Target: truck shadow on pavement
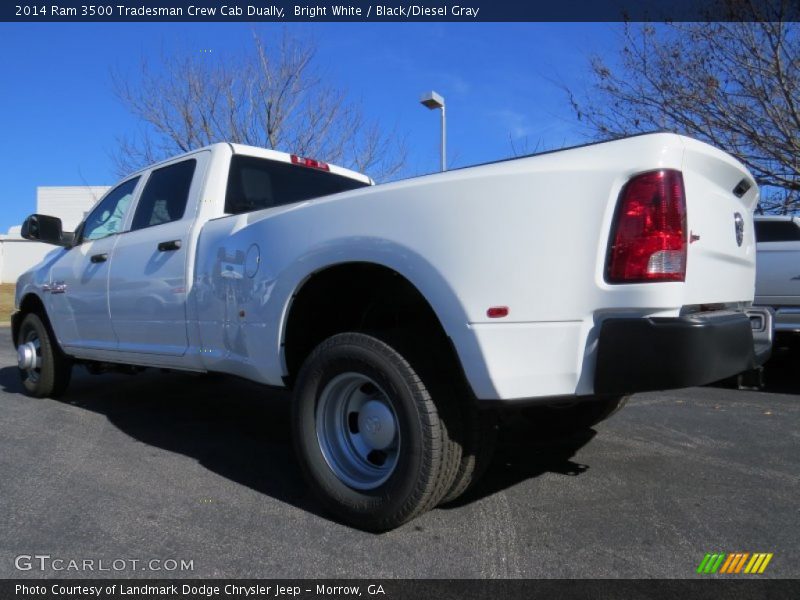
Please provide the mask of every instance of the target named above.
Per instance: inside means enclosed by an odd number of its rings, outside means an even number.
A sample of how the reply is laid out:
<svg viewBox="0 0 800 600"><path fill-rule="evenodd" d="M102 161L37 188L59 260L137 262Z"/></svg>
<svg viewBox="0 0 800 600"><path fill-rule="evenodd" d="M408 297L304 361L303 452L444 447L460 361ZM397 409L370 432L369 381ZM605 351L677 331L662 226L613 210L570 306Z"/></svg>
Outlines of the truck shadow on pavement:
<svg viewBox="0 0 800 600"><path fill-rule="evenodd" d="M800 394L800 378L797 374L797 365L800 358L800 352L799 348L775 347L771 357L764 366L763 387L741 388L760 392L780 394ZM709 385L713 387L736 389L738 384L735 376Z"/></svg>
<svg viewBox="0 0 800 600"><path fill-rule="evenodd" d="M765 381L765 391L787 394L800 394L800 378L797 373L797 365L800 358L800 350L796 348L777 348L773 350L773 355L766 364L764 377Z"/></svg>
<svg viewBox="0 0 800 600"><path fill-rule="evenodd" d="M91 376L78 366L67 393L57 401L103 415L118 429L136 440L152 446L193 458L206 468L232 481L325 518L330 518L319 506L302 479L290 441L290 396L286 391L267 388L238 378L218 375L192 375L147 371L135 376L112 374ZM523 426L502 426L498 434L498 446L487 472L475 488L446 508L457 508L547 472L576 476L589 467L571 461L572 456L595 435L591 430L572 437L558 440L534 439ZM16 367L0 368L0 386L8 393L23 394Z"/></svg>
<svg viewBox="0 0 800 600"><path fill-rule="evenodd" d="M476 485L461 497L442 508L456 508L504 490L526 480L540 476L546 473L552 473L568 476L578 476L588 470L589 466L572 460L577 451L591 441L597 433L592 428L566 436L543 436L540 432L532 431L530 424L523 420L515 419L512 412L507 418L502 419L499 427L497 444L493 458L486 472Z"/></svg>

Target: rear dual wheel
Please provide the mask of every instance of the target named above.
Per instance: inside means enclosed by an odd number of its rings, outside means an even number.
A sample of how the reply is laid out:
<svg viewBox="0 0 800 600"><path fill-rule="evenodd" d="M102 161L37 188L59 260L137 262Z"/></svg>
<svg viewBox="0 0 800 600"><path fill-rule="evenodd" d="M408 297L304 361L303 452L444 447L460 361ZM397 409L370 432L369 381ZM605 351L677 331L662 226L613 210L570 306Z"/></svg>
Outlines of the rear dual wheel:
<svg viewBox="0 0 800 600"><path fill-rule="evenodd" d="M323 504L342 521L362 529L380 531L395 528L444 501L452 500L465 490L482 469L486 452L481 450L481 460L476 460L475 432L464 424L466 399L458 397L447 384L428 377L424 382L412 363L391 346L376 337L358 333L344 333L333 336L318 346L303 365L297 380L292 418L296 451L306 478Z"/></svg>

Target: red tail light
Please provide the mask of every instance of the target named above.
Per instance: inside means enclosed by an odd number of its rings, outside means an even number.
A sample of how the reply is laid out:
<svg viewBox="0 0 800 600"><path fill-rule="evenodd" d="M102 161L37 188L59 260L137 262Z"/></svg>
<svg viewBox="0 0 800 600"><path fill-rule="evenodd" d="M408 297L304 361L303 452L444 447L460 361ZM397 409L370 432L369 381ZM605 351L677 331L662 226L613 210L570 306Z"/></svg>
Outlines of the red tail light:
<svg viewBox="0 0 800 600"><path fill-rule="evenodd" d="M324 162L313 159L302 157L295 155L291 155L291 160L293 164L299 165L312 168L328 171L331 169L328 164Z"/></svg>
<svg viewBox="0 0 800 600"><path fill-rule="evenodd" d="M686 268L687 233L686 222L686 202L682 174L675 170L661 170L641 174L634 177L623 188L617 210L608 256L606 278L609 283L627 283L661 281L685 281Z"/></svg>

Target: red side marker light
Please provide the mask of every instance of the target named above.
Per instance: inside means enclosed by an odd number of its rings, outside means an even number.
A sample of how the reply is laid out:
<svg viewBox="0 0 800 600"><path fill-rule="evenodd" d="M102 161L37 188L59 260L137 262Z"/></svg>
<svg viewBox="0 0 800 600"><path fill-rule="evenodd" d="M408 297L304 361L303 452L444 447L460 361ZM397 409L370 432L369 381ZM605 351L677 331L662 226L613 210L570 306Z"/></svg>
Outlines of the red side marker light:
<svg viewBox="0 0 800 600"><path fill-rule="evenodd" d="M492 318L502 318L508 316L509 312L509 308L506 306L494 306L496 307L491 307L487 309L487 317Z"/></svg>

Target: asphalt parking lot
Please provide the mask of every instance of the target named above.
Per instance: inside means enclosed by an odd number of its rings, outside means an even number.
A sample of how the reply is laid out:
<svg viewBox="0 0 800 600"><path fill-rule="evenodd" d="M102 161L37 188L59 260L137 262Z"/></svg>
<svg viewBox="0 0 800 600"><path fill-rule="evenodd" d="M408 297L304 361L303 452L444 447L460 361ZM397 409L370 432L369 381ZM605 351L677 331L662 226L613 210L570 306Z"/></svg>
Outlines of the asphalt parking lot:
<svg viewBox="0 0 800 600"><path fill-rule="evenodd" d="M31 399L21 394L8 327L0 330L0 577L126 576L131 577L465 577L575 577L672 578L691 577L706 552L770 552L775 554L763 577L800 577L800 378L790 356L768 373L769 393L709 387L636 395L622 412L583 435L559 441L534 440L522 427L504 427L493 465L480 486L457 506L440 508L395 531L376 536L340 525L321 513L299 476L288 440L288 397L235 379L156 373L92 376L79 369L67 395L59 401ZM128 561L122 571L81 572L15 568L16 556L38 554L66 560ZM145 571L130 560L192 561L192 571Z"/></svg>

